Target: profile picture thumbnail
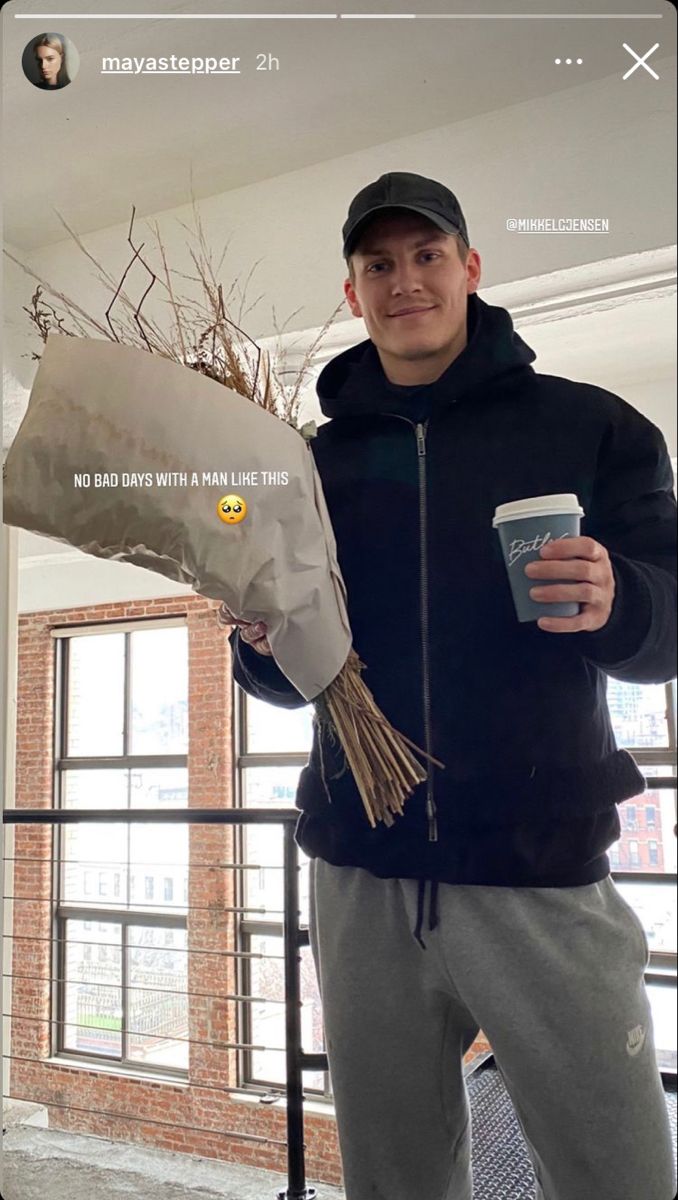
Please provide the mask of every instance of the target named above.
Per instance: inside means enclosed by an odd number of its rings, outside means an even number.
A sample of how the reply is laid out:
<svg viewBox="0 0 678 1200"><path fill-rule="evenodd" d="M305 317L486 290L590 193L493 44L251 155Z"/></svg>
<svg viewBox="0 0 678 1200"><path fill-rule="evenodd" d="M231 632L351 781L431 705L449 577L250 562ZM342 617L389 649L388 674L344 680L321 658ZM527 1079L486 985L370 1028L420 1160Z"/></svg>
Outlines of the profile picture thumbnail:
<svg viewBox="0 0 678 1200"><path fill-rule="evenodd" d="M37 88L48 91L55 91L67 87L77 75L79 64L79 55L72 41L61 33L53 32L44 32L31 39L24 49L22 57L22 68L27 79Z"/></svg>

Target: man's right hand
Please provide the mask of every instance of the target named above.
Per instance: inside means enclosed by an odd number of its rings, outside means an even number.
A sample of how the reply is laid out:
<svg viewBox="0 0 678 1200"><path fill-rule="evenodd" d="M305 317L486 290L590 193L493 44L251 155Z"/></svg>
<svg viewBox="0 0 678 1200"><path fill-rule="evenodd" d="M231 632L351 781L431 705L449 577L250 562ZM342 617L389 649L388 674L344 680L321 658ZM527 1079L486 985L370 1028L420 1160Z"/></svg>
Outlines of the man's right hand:
<svg viewBox="0 0 678 1200"><path fill-rule="evenodd" d="M271 656L272 651L266 635L267 628L264 622L248 623L234 616L223 602L211 601L212 606L217 608L216 616L218 625L223 629L235 626L240 630L240 636L242 640L260 654Z"/></svg>

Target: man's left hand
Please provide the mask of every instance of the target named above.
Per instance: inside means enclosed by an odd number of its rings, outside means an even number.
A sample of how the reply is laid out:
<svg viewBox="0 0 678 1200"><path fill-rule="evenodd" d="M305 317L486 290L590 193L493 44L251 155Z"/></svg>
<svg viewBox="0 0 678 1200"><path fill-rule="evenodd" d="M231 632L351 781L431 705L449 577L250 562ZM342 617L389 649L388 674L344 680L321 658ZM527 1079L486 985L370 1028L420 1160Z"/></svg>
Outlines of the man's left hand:
<svg viewBox="0 0 678 1200"><path fill-rule="evenodd" d="M577 602L581 605L579 615L569 617L541 617L537 623L540 628L552 632L561 633L599 630L606 624L611 614L615 592L615 580L608 552L604 546L589 537L567 537L547 542L540 550L540 559L526 564L525 573L532 579L545 582L545 586L535 586L530 589L531 599L541 602ZM573 581L554 584L550 580Z"/></svg>

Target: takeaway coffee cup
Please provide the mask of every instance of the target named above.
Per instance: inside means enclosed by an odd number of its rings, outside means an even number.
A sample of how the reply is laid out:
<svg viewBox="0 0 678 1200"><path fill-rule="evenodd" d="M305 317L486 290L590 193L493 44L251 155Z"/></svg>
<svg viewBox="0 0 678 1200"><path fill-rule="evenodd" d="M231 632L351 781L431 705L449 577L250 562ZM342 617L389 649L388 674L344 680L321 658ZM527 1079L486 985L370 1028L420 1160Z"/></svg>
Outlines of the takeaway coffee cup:
<svg viewBox="0 0 678 1200"><path fill-rule="evenodd" d="M559 581L536 581L525 574L525 567L529 562L540 558L540 548L550 541L579 535L581 517L584 513L575 494L554 494L518 500L500 505L496 508L493 523L499 534L518 620L520 623L534 621L543 616L573 616L579 613L579 604L575 602L536 602L528 593L533 586L548 586Z"/></svg>

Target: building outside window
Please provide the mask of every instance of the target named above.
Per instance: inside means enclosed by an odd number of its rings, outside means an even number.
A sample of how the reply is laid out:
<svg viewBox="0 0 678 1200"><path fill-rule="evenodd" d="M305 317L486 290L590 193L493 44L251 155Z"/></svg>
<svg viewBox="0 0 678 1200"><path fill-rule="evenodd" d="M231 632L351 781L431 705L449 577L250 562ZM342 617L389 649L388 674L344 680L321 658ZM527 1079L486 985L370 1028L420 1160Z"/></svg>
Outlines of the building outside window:
<svg viewBox="0 0 678 1200"><path fill-rule="evenodd" d="M57 929L59 994L54 1053L60 1056L112 1061L141 1071L186 1073L188 1065L187 940L188 826L161 823L150 825L97 824L61 826L55 833L58 862ZM130 622L56 630L55 806L74 809L147 808L159 810L188 804L188 643L185 619L171 618L164 622ZM183 906L172 901L175 894L184 896Z"/></svg>

